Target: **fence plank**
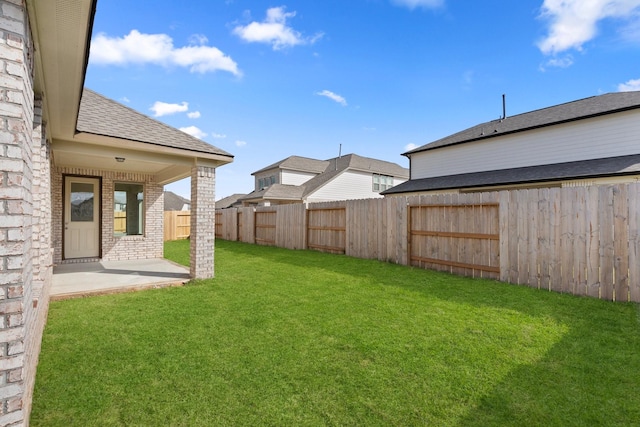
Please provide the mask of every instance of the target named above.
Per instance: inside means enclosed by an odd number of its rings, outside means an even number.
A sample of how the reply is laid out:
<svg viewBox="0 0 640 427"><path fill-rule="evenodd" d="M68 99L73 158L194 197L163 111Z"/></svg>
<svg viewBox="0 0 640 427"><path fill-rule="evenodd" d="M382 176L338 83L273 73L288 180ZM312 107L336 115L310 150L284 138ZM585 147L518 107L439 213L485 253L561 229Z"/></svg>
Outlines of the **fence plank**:
<svg viewBox="0 0 640 427"><path fill-rule="evenodd" d="M562 253L561 225L561 195L562 189L558 188L552 188L549 190L550 196L550 248L552 248L552 255L549 262L550 274L550 281L549 290L561 292L562 286L562 267L560 254Z"/></svg>
<svg viewBox="0 0 640 427"><path fill-rule="evenodd" d="M500 275L499 280L506 282L510 282L510 270L511 266L510 253L509 223L510 203L510 193L506 191L501 191L499 194L499 228L500 240L499 244L500 258Z"/></svg>
<svg viewBox="0 0 640 427"><path fill-rule="evenodd" d="M527 219L528 207L527 200L528 190L517 190L518 210L517 232L518 248L518 278L516 283L521 284L528 284L529 269L528 248L528 223Z"/></svg>
<svg viewBox="0 0 640 427"><path fill-rule="evenodd" d="M627 190L628 186L619 184L614 186L613 190L614 198L614 282L614 300L625 302L629 300L629 279L628 228L628 194Z"/></svg>
<svg viewBox="0 0 640 427"><path fill-rule="evenodd" d="M633 302L640 302L640 184L634 183L629 186L628 196L629 220L629 300Z"/></svg>
<svg viewBox="0 0 640 427"><path fill-rule="evenodd" d="M538 245L539 243L537 225L537 217L539 216L538 205L540 198L539 189L532 189L527 191L527 208L526 213L527 217L526 221L527 227L527 237L528 243L527 248L528 270L529 268L528 276L529 274L528 286L535 288L540 288L540 272L538 260Z"/></svg>
<svg viewBox="0 0 640 427"><path fill-rule="evenodd" d="M550 258L551 254L550 237L551 230L550 215L550 201L548 188L543 188L538 191L537 214L537 222L536 227L538 258L539 288L548 290L550 286Z"/></svg>
<svg viewBox="0 0 640 427"><path fill-rule="evenodd" d="M560 288L555 290L565 293L571 293L574 288L573 252L573 226L572 221L573 217L571 209L572 207L572 197L575 187L570 187L561 192L560 205L560 221L561 247L560 258L562 279L560 283Z"/></svg>
<svg viewBox="0 0 640 427"><path fill-rule="evenodd" d="M600 230L599 199L599 193L598 188L594 186L590 186L586 192L585 214L587 226L586 245L587 268L586 275L586 295L597 298L599 297L601 281L600 274Z"/></svg>
<svg viewBox="0 0 640 427"><path fill-rule="evenodd" d="M609 186L599 187L599 205L598 210L600 214L600 261L601 275L600 298L609 300L613 300L614 294L614 260L615 252L613 239L614 239L613 187Z"/></svg>

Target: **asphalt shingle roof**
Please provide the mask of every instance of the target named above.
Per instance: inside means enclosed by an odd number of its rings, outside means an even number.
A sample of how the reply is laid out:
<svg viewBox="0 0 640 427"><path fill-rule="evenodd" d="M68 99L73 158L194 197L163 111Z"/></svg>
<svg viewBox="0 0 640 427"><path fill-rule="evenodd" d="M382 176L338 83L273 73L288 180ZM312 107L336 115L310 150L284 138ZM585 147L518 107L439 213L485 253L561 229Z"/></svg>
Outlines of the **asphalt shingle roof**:
<svg viewBox="0 0 640 427"><path fill-rule="evenodd" d="M231 207L244 197L246 196L246 194L240 193L236 193L234 194L226 197L219 200L215 202L216 209L220 208L221 209L225 209Z"/></svg>
<svg viewBox="0 0 640 427"><path fill-rule="evenodd" d="M301 171L305 172L320 173L324 171L327 166L327 161L323 161L315 159L297 156L290 156L280 161L270 165L251 174L254 175L273 169L283 169Z"/></svg>
<svg viewBox="0 0 640 427"><path fill-rule="evenodd" d="M185 204L190 205L190 200L189 200L170 191L164 191L164 211L181 211Z"/></svg>
<svg viewBox="0 0 640 427"><path fill-rule="evenodd" d="M411 180L380 193L384 195L440 190L533 183L549 181L592 178L623 175L640 173L640 155L630 155L609 158L544 165L462 174Z"/></svg>
<svg viewBox="0 0 640 427"><path fill-rule="evenodd" d="M293 200L301 200L303 194L304 186L289 185L281 184L274 184L264 189L250 193L240 200L253 200L257 199L274 200L278 199Z"/></svg>
<svg viewBox="0 0 640 427"><path fill-rule="evenodd" d="M119 103L103 96L85 87L80 105L78 120L76 128L80 132L117 138L127 140L180 149L198 153L212 154L233 157L232 155L225 151L189 135L177 129L149 117Z"/></svg>
<svg viewBox="0 0 640 427"><path fill-rule="evenodd" d="M608 93L533 111L513 116L508 116L504 119L483 123L409 151L405 155L411 154L457 144L465 143L552 125L628 110L640 108L640 91L630 92Z"/></svg>

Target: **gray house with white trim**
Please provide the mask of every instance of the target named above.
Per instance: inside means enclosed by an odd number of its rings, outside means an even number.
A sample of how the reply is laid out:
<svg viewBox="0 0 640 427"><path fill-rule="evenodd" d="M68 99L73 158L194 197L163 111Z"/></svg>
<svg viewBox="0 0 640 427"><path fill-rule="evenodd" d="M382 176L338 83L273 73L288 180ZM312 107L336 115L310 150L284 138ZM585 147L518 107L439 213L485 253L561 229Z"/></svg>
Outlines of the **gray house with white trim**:
<svg viewBox="0 0 640 427"><path fill-rule="evenodd" d="M620 92L596 96L483 123L404 153L410 160L410 180L384 192L384 195L401 195L444 192L488 191L502 189L573 186L636 181L640 179L640 92Z"/></svg>

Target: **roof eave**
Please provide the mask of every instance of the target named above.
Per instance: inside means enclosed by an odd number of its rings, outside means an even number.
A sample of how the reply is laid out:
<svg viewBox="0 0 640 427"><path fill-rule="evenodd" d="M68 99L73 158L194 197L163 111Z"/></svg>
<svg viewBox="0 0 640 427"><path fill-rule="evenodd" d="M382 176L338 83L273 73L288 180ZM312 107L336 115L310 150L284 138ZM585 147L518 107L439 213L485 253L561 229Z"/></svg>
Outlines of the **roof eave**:
<svg viewBox="0 0 640 427"><path fill-rule="evenodd" d="M138 151L160 153L194 158L211 160L219 162L219 166L233 162L234 156L230 154L210 153L193 150L176 148L148 142L137 141L84 132L79 132L74 136L73 140L79 142L104 146L113 147L124 147L128 149L133 149Z"/></svg>

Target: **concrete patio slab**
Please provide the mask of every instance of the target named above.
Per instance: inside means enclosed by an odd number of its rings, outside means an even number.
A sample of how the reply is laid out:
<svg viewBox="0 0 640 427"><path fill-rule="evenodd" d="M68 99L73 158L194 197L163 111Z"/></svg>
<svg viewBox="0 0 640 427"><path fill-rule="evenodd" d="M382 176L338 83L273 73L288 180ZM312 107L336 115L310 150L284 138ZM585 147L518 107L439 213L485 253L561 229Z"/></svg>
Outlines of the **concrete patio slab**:
<svg viewBox="0 0 640 427"><path fill-rule="evenodd" d="M125 292L153 288L182 285L190 280L189 268L164 259L150 259L146 260L109 261L63 264L54 267L52 285L50 296L52 300L111 293Z"/></svg>

